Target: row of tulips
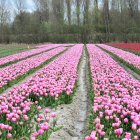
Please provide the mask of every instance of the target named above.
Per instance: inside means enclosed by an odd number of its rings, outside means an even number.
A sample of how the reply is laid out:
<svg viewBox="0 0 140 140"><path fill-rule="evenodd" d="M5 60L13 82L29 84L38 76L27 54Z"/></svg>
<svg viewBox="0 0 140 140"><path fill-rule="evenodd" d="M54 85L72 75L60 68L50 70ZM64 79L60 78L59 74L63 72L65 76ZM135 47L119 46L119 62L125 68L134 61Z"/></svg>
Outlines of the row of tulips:
<svg viewBox="0 0 140 140"><path fill-rule="evenodd" d="M140 86L140 82L136 80L130 75L116 62L107 54L103 51L95 46L96 45L91 45L89 44L87 48L89 53L90 59L91 70L93 83L94 95L94 99L93 112L94 118L93 125L95 126L93 131L90 136L86 136L85 140L122 140L120 139L129 140L139 140L140 138Z"/></svg>
<svg viewBox="0 0 140 140"><path fill-rule="evenodd" d="M54 48L57 47L61 46L58 44L53 44L49 45L50 44L46 45L44 46L46 47L31 50L29 51L30 50L22 52L17 54L15 54L1 58L0 59L0 66L3 66L9 63L16 61L21 60L34 55L41 53Z"/></svg>
<svg viewBox="0 0 140 140"><path fill-rule="evenodd" d="M35 47L38 48L46 47L46 45L55 45L57 48L57 46L66 47L71 47L75 45L76 44L42 44L44 45L39 45Z"/></svg>
<svg viewBox="0 0 140 140"><path fill-rule="evenodd" d="M50 51L46 52L43 53L27 59L23 60L11 65L0 69L0 89L4 87L4 86L8 84L8 86L10 82L25 74L30 71L38 67L42 64L56 55L65 50L65 48L64 47L60 47L55 49L54 49Z"/></svg>
<svg viewBox="0 0 140 140"><path fill-rule="evenodd" d="M51 63L39 71L33 76L29 78L26 82L20 85L16 86L6 93L0 96L0 124L5 127L0 128L1 133L1 137L0 138L8 137L9 138L18 138L24 136L30 136L32 132L31 133L30 125L33 124L32 121L34 115L38 114L37 110L41 110L41 107L44 107L54 103L54 102L51 101L60 101L59 99L60 97L63 101L66 98L62 98L64 94L68 96L71 94L77 79L77 69L79 61L82 55L83 44L79 44L71 48ZM40 130L32 134L33 139L34 139L38 136L44 134L44 131ZM36 119L35 120L35 121L40 122L40 118ZM45 123L45 130L47 129ZM52 97L55 100L51 100ZM48 120L48 118L45 119ZM9 134L10 131L10 136Z"/></svg>
<svg viewBox="0 0 140 140"><path fill-rule="evenodd" d="M129 52L116 48L106 45L102 44L99 44L97 45L104 49L116 55L120 58L122 59L131 65L133 65L135 68L140 69L140 56L134 54L130 52Z"/></svg>
<svg viewBox="0 0 140 140"><path fill-rule="evenodd" d="M122 43L118 42L115 42L111 43L106 43L109 45L123 49L128 50L135 52L140 52L140 43Z"/></svg>

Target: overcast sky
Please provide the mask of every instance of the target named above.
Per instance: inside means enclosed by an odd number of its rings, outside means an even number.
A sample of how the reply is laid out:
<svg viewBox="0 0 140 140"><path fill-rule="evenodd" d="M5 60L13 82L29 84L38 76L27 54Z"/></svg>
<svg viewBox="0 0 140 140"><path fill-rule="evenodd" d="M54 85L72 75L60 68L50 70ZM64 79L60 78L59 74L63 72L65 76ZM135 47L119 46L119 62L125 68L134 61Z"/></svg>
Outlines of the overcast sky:
<svg viewBox="0 0 140 140"><path fill-rule="evenodd" d="M26 11L31 12L35 9L35 6L33 0L22 0L25 1L26 7ZM7 4L8 4L10 9L13 10L13 8L16 9L15 4L16 0L7 0Z"/></svg>
<svg viewBox="0 0 140 140"><path fill-rule="evenodd" d="M10 13L10 17L11 21L13 21L15 16L16 8L16 4L15 6L16 0L7 0L6 3L8 10L9 8ZM26 9L25 10L29 12L33 12L35 10L35 6L33 0L22 0L26 3L25 4Z"/></svg>

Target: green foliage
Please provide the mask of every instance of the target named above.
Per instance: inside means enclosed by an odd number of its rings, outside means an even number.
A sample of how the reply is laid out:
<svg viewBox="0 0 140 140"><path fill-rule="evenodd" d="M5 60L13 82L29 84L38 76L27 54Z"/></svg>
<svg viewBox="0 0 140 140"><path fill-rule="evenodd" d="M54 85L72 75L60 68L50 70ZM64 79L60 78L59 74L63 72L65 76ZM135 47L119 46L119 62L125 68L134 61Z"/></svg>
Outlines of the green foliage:
<svg viewBox="0 0 140 140"><path fill-rule="evenodd" d="M140 11L137 7L138 4L137 1L134 1L130 4L129 2L121 1L116 1L112 0L108 1L102 1L99 5L99 0L91 0L93 1L87 0L86 1L80 0L74 0L74 2L67 0L51 0L51 2L47 1L42 1L36 0L38 4L36 7L35 11L30 13L20 7L19 12L15 16L13 22L5 23L4 25L0 25L0 43L9 43L13 42L22 43L37 43L48 42L61 43L68 42L72 43L77 42L81 42L85 43L90 42L95 42L120 41L129 42L127 41L136 42L140 41L139 31L140 33L140 21L139 15ZM23 6L25 1L22 1ZM8 18L6 16L6 21ZM129 6L132 5L132 7Z"/></svg>

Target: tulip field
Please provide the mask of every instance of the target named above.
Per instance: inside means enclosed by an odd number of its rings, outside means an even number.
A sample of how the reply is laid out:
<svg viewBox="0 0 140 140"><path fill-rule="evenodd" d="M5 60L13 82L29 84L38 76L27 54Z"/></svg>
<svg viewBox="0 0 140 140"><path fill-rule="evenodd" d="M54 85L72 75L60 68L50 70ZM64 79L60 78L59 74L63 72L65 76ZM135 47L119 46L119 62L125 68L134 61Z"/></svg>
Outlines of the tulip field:
<svg viewBox="0 0 140 140"><path fill-rule="evenodd" d="M109 45L120 48L132 51L139 52L140 52L140 43L108 43Z"/></svg>
<svg viewBox="0 0 140 140"><path fill-rule="evenodd" d="M54 45L50 45L39 49L35 49L28 51L27 51L20 53L8 56L0 59L0 67L5 66L5 65L10 63L13 62L24 59L25 58L30 57L34 55L38 54L51 49L55 47L58 47L60 45L56 44Z"/></svg>
<svg viewBox="0 0 140 140"><path fill-rule="evenodd" d="M59 127L57 125L57 110L59 106L61 109L65 106L71 106L71 103L75 101L75 96L79 90L80 86L78 85L79 77L82 76L87 78L87 86L81 88L87 88L88 93L87 98L88 105L86 117L86 122L83 122L84 126L82 136L82 140L140 140L140 82L117 62L123 60L121 64L126 63L140 71L140 59L138 55L121 49L112 47L108 45L102 44L42 44L44 45L39 45L30 50L7 56L0 58L0 140L53 140L49 137L62 129L67 130L63 126ZM85 65L86 69L89 73L84 72L84 76L79 73L82 68L84 58L87 58L89 65ZM108 52L110 52L119 58L119 60L112 58L112 55ZM81 138L77 137L77 140L81 140ZM76 109L74 113L78 113ZM88 86L90 82L90 86Z"/></svg>
<svg viewBox="0 0 140 140"><path fill-rule="evenodd" d="M32 58L28 58L24 60L23 60L11 65L0 69L0 90L3 91L2 89L6 87L8 85L10 85L10 82L17 79L19 76L20 78L24 75L33 69L37 68L39 66L43 63L45 62L57 54L65 50L64 49L63 47L61 48L57 48L48 52L46 52L42 54L40 54L36 56L30 57Z"/></svg>
<svg viewBox="0 0 140 140"><path fill-rule="evenodd" d="M28 49L28 51L35 48L35 45L31 44L30 45L28 44L29 45L25 44L19 44L13 43L11 44L0 44L0 58L5 57L9 55L15 54L18 53L25 51L27 51Z"/></svg>
<svg viewBox="0 0 140 140"><path fill-rule="evenodd" d="M136 80L133 79L131 75L130 75L116 62L107 54L105 52L98 48L94 45L89 45L87 46L88 50L90 59L90 64L93 82L94 96L93 110L95 119L93 123L95 130L91 133L92 134L84 139L89 140L103 139L105 140L112 139L110 140L118 139L118 140L122 139L129 140L131 139L136 140L140 139L140 106L139 108L140 102L140 82Z"/></svg>

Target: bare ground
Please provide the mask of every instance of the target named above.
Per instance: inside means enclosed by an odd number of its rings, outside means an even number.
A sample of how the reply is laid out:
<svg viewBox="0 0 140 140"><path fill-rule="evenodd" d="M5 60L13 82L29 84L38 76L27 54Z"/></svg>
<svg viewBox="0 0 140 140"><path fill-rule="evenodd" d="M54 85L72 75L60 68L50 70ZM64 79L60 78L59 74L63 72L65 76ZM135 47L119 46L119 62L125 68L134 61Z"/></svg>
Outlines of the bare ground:
<svg viewBox="0 0 140 140"><path fill-rule="evenodd" d="M84 48L84 50L80 65L78 77L78 87L76 92L72 103L67 105L61 105L56 109L57 117L57 122L56 127L58 127L62 126L64 127L60 130L54 133L50 136L49 140L83 140L84 138L84 133L86 129L87 124L88 108L88 97L87 82L86 84L87 78L86 74L87 66L87 56L85 50Z"/></svg>

